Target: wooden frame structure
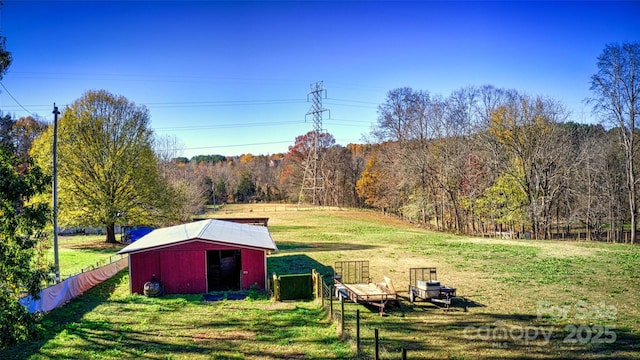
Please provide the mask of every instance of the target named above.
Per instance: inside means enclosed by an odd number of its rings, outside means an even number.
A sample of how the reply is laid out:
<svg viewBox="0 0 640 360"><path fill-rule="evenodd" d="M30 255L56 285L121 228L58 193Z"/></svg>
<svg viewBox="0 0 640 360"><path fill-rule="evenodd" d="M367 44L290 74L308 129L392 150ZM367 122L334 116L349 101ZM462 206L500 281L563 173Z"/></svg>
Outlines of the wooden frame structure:
<svg viewBox="0 0 640 360"><path fill-rule="evenodd" d="M442 285L437 280L437 272L435 267L427 267L425 268L410 268L409 296L411 304L412 303L419 298L438 304L442 304L447 309L449 308L452 298L456 297L456 288Z"/></svg>
<svg viewBox="0 0 640 360"><path fill-rule="evenodd" d="M371 282L369 274L369 260L362 260L360 261L339 261L335 263L334 270L334 282L336 297L348 299L356 303L366 304L378 307L381 315L384 314L384 309L388 302L397 302L398 300L395 289L390 278L384 276L385 282L377 284Z"/></svg>

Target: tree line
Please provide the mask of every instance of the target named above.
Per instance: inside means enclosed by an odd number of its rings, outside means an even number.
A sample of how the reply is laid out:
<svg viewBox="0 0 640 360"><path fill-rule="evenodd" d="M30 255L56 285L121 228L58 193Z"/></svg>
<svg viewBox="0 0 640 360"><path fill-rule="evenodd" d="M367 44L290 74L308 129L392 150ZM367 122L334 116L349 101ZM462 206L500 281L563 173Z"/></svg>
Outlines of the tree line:
<svg viewBox="0 0 640 360"><path fill-rule="evenodd" d="M580 232L587 238L634 242L637 212L638 156L635 118L639 105L638 65L640 54L639 43L609 44L597 60L598 72L591 77L592 98L588 99L601 122L597 124L577 124L562 103L552 98L487 85L463 87L446 96L408 87L391 89L378 109L378 117L371 130L369 144L338 145L331 134L310 132L297 137L286 153L271 155L201 155L188 159L176 155L180 145L176 138L158 138L149 127L148 109L104 90L87 92L63 111L59 134L60 215L62 225L107 226L107 241L114 242L113 225L142 224L161 226L185 221L204 210L206 205L219 205L229 202L299 202L302 194L301 188L313 146L317 146L318 187L314 205L374 208L441 231L544 239ZM33 119L21 119L15 124L22 124L25 140L19 142L23 155L27 151L47 174L51 174L51 128Z"/></svg>
<svg viewBox="0 0 640 360"><path fill-rule="evenodd" d="M597 60L598 72L591 77L592 97L588 100L600 122L596 124L581 124L571 121L571 115L562 103L551 98L487 85L461 88L445 96L407 87L390 90L378 110L378 118L371 131L371 144L336 145L331 134L310 132L297 138L287 153L270 156L215 157L213 162L201 156L174 162L173 172L180 168L209 203L231 201L298 201L306 163L316 137L319 145L319 171L321 182L316 205L375 208L442 231L542 239L580 234L588 239L635 242L637 213L638 157L635 117L640 105L639 65L640 47L639 43L609 44Z"/></svg>
<svg viewBox="0 0 640 360"><path fill-rule="evenodd" d="M618 129L567 121L569 115L561 104L548 98L528 96L513 90L484 86L460 89L447 98L431 95L425 91L402 88L389 91L386 102L380 106L380 115L371 135L378 141L372 144L336 145L330 133L321 134L319 169L322 181L317 205L374 208L441 231L472 234L503 234L544 239L579 228L589 238L620 241L629 216L626 206L624 161L618 141ZM230 202L298 202L305 164L315 134L310 132L298 137L287 153L268 156L215 157L216 161L207 161L200 156L190 159L174 159L166 166L171 178L187 182L199 203L193 208Z"/></svg>

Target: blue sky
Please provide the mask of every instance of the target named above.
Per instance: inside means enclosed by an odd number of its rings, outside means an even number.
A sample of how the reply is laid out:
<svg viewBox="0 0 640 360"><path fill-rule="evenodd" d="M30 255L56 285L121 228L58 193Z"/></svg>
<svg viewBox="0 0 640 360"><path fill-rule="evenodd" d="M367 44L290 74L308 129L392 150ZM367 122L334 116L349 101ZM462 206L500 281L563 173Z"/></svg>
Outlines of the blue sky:
<svg viewBox="0 0 640 360"><path fill-rule="evenodd" d="M180 155L213 154L233 155L285 153L296 137L312 130L311 116L304 119L312 104L306 101L312 83L322 80L328 93L323 106L331 111L323 118L324 129L333 134L339 144L360 143L376 121L377 107L390 89L407 86L445 96L460 87L489 84L558 99L572 112L571 121L593 122L589 107L582 102L589 94L589 79L596 71L596 59L608 42L640 41L640 2L506 2L356 1L229 2L211 1L184 2L158 1L8 1L0 10L0 29L15 60L2 81L6 89L0 88L0 109L19 117L34 113L50 121L53 102L62 108L92 89L105 89L149 108L153 127L158 135L175 135L183 145Z"/></svg>

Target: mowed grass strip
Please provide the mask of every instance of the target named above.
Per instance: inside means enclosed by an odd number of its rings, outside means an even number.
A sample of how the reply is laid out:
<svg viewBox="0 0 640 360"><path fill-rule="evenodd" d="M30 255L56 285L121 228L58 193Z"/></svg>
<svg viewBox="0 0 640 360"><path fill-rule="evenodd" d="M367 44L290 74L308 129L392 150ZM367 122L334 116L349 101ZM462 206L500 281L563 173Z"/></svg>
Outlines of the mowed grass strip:
<svg viewBox="0 0 640 360"><path fill-rule="evenodd" d="M251 205L229 207L215 213L216 217L269 217L269 228L280 250L268 257L268 274L306 273L315 268L330 277L336 260L369 260L372 280L380 282L385 275L392 278L403 299L400 306L392 307L383 318L373 309L350 303L345 304L347 342L336 337L336 324L328 324L318 304L313 302L274 303L268 300L227 301L202 304L200 296L170 296L154 299L128 294L128 276L124 273L43 319L44 337L41 341L15 348L0 358L26 357L36 359L188 358L225 359L306 359L355 358L355 313L361 310L362 358L373 358L373 330L379 329L382 359L399 359L402 348L407 349L409 359L634 359L639 357L640 347L640 248L636 246L596 243L471 238L430 232L402 221L373 212L330 208L302 209L280 205ZM444 284L457 287L460 297L450 312L426 302L407 302L410 267L437 267L439 280Z"/></svg>

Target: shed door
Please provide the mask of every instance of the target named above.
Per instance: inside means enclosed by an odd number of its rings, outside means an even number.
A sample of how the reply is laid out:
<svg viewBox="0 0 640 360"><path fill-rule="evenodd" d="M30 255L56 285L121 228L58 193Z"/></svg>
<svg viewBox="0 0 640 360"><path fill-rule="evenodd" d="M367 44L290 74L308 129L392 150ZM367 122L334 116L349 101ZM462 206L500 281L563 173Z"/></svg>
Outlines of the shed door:
<svg viewBox="0 0 640 360"><path fill-rule="evenodd" d="M206 291L205 266L204 259L201 252L191 251L163 251L160 256L161 269L160 279L166 293L171 294L191 294L202 293Z"/></svg>
<svg viewBox="0 0 640 360"><path fill-rule="evenodd" d="M207 253L207 269L208 291L236 290L240 290L241 286L241 250L209 250Z"/></svg>

